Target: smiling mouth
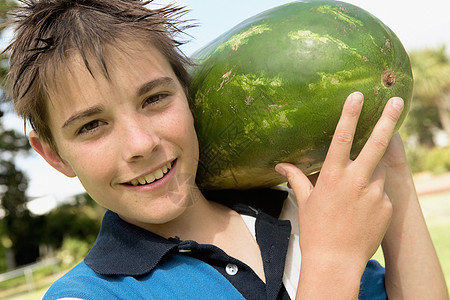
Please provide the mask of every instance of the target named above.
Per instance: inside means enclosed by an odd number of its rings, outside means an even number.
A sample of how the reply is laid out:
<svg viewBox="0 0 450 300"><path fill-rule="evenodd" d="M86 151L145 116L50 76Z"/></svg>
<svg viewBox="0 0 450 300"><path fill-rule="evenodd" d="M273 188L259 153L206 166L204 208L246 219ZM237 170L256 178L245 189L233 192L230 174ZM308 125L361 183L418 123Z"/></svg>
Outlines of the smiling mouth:
<svg viewBox="0 0 450 300"><path fill-rule="evenodd" d="M127 183L128 185L137 186L143 185L150 184L162 178L169 172L173 165L175 161L171 161L173 162L169 162L161 168L157 170L152 173L140 178L131 181Z"/></svg>

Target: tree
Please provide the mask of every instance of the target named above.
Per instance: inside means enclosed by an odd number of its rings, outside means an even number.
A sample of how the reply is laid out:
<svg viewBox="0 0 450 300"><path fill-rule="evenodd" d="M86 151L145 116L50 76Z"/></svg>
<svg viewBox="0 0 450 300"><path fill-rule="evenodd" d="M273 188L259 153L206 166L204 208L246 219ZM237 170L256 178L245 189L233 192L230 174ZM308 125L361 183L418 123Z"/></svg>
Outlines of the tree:
<svg viewBox="0 0 450 300"><path fill-rule="evenodd" d="M45 216L44 234L42 236L42 242L53 249L57 249L61 247L65 239L71 239L84 240L90 248L93 245L100 229L102 217L106 210L99 205L86 193L85 193L74 196L73 203L62 205L54 209Z"/></svg>
<svg viewBox="0 0 450 300"><path fill-rule="evenodd" d="M17 169L14 162L17 154L21 152L27 152L30 148L27 138L23 135L13 130L6 130L1 122L4 114L1 108L7 107L3 105L0 109L0 201L4 216L1 221L3 232L12 243L13 257L16 265L24 264L35 261L39 253L39 242L34 234L34 228L40 228L37 223L39 219L32 216L27 208L26 204L28 200L25 193L28 185L28 180L22 171ZM3 25L7 18L7 13L16 3L12 1L0 0L0 20ZM0 59L0 81L3 85L5 75L7 72L7 56L3 55ZM6 102L2 92L2 103ZM2 25L0 31L4 29Z"/></svg>
<svg viewBox="0 0 450 300"><path fill-rule="evenodd" d="M450 139L450 60L446 53L444 45L437 49L427 49L420 51L410 53L412 67L415 80L414 89L414 100L411 115L415 120L415 124L408 123L419 137L419 141L426 141L422 144L429 145L433 129L438 128L444 130Z"/></svg>
<svg viewBox="0 0 450 300"><path fill-rule="evenodd" d="M0 35L4 28L3 24L5 24L7 20L7 12L17 5L16 4L15 2L11 0L0 0ZM7 64L7 59L8 59L6 55L2 55L1 57L0 55L0 78L2 83L4 78L7 72L7 68L5 67Z"/></svg>
<svg viewBox="0 0 450 300"><path fill-rule="evenodd" d="M435 142L434 137L437 130L441 128L441 125L437 108L433 105L425 104L419 99L416 96L413 100L412 105L407 118L401 128L400 131L404 137L413 137L414 140L418 142L418 144L428 149L435 147Z"/></svg>

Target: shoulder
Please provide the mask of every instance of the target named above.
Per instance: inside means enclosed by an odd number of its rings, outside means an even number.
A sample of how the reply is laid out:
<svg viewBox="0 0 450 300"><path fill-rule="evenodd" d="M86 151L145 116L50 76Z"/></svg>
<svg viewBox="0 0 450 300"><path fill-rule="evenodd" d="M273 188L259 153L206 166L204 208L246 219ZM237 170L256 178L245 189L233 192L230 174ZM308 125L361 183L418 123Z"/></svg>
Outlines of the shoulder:
<svg viewBox="0 0 450 300"><path fill-rule="evenodd" d="M130 276L114 275L116 276L101 275L96 273L83 261L77 265L62 277L52 284L43 296L42 300L71 299L143 299L143 290L139 281Z"/></svg>
<svg viewBox="0 0 450 300"><path fill-rule="evenodd" d="M91 270L84 262L81 262L62 277L53 283L43 296L43 300L70 298L73 299L100 299L105 296L104 289L107 285L106 280Z"/></svg>
<svg viewBox="0 0 450 300"><path fill-rule="evenodd" d="M79 264L53 284L43 296L42 300L56 300L103 299L193 299L200 295L208 299L243 299L241 294L235 289L231 283L211 266L195 258L183 255L170 255L152 271L145 275L136 277L117 275L106 276L97 274L83 262ZM179 277L187 279L179 281Z"/></svg>

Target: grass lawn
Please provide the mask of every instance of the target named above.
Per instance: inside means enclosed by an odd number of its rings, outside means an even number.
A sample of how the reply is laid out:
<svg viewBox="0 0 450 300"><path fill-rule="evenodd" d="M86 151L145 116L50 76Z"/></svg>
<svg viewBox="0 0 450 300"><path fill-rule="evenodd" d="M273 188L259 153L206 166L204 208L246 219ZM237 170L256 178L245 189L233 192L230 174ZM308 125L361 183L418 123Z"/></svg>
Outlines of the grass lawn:
<svg viewBox="0 0 450 300"><path fill-rule="evenodd" d="M450 294L450 191L447 192L433 195L421 196L421 202L422 208L437 252L443 269L447 284Z"/></svg>
<svg viewBox="0 0 450 300"><path fill-rule="evenodd" d="M32 292L27 292L27 286L25 285L18 286L7 291L4 292L10 291L12 293L4 293L10 296L5 296L5 298L0 297L1 299L8 300L37 300L41 299L43 295L48 288L51 284L53 282L65 273L61 271L61 273L48 276L42 278L35 282L36 290Z"/></svg>
<svg viewBox="0 0 450 300"><path fill-rule="evenodd" d="M46 287L36 290L36 291L23 294L21 294L4 299L6 300L37 300L41 299L48 287Z"/></svg>

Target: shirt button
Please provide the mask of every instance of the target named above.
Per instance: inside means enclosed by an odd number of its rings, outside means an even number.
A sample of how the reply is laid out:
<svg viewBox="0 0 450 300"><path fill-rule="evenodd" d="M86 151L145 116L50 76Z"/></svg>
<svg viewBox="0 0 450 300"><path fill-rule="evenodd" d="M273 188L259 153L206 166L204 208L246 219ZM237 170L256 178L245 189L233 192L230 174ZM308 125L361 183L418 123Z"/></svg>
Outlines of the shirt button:
<svg viewBox="0 0 450 300"><path fill-rule="evenodd" d="M233 276L233 275L237 274L238 270L238 266L234 264L230 264L232 263L228 264L227 264L226 268L224 269L226 269L226 273L229 275Z"/></svg>

